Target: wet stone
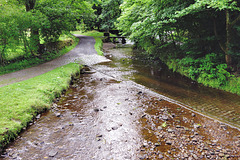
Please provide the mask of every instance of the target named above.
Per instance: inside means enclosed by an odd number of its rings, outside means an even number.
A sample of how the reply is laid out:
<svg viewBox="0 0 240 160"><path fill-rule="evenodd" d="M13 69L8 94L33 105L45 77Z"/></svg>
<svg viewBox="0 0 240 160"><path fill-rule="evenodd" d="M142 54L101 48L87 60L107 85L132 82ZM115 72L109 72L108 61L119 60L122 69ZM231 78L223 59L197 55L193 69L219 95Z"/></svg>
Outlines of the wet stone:
<svg viewBox="0 0 240 160"><path fill-rule="evenodd" d="M172 141L168 140L166 142L167 145L172 145Z"/></svg>
<svg viewBox="0 0 240 160"><path fill-rule="evenodd" d="M163 159L164 157L161 153L158 157L159 159Z"/></svg>
<svg viewBox="0 0 240 160"><path fill-rule="evenodd" d="M219 153L220 158L221 157L222 157L226 156L222 153Z"/></svg>
<svg viewBox="0 0 240 160"><path fill-rule="evenodd" d="M199 135L199 133L198 132L194 132L194 135Z"/></svg>
<svg viewBox="0 0 240 160"><path fill-rule="evenodd" d="M183 128L179 125L176 125L176 128Z"/></svg>
<svg viewBox="0 0 240 160"><path fill-rule="evenodd" d="M58 153L59 152L55 150L52 150L47 154L51 157L55 157Z"/></svg>
<svg viewBox="0 0 240 160"><path fill-rule="evenodd" d="M155 143L154 145L157 147L161 145L160 143Z"/></svg>
<svg viewBox="0 0 240 160"><path fill-rule="evenodd" d="M197 160L198 158L198 156L194 154L192 154L192 157Z"/></svg>
<svg viewBox="0 0 240 160"><path fill-rule="evenodd" d="M97 108L94 109L95 112L99 112L100 110Z"/></svg>
<svg viewBox="0 0 240 160"><path fill-rule="evenodd" d="M219 141L217 140L212 140L213 143L217 143Z"/></svg>
<svg viewBox="0 0 240 160"><path fill-rule="evenodd" d="M197 138L193 138L192 140L193 142L197 142L198 141Z"/></svg>
<svg viewBox="0 0 240 160"><path fill-rule="evenodd" d="M146 143L145 141L143 144L143 147L147 147L148 145L147 141Z"/></svg>
<svg viewBox="0 0 240 160"><path fill-rule="evenodd" d="M162 119L166 121L169 120L168 116L164 115L163 114Z"/></svg>
<svg viewBox="0 0 240 160"><path fill-rule="evenodd" d="M118 128L119 127L116 126L112 127L112 130L117 130Z"/></svg>
<svg viewBox="0 0 240 160"><path fill-rule="evenodd" d="M169 134L170 133L176 132L174 130L170 128L170 129L167 130Z"/></svg>
<svg viewBox="0 0 240 160"><path fill-rule="evenodd" d="M198 124L194 124L193 126L196 130L196 128L200 128L200 125Z"/></svg>
<svg viewBox="0 0 240 160"><path fill-rule="evenodd" d="M185 152L183 156L184 158L188 158L189 157Z"/></svg>
<svg viewBox="0 0 240 160"><path fill-rule="evenodd" d="M61 117L62 116L61 113L55 113L56 117Z"/></svg>
<svg viewBox="0 0 240 160"><path fill-rule="evenodd" d="M162 130L162 127L160 126L159 125L157 129L159 130Z"/></svg>
<svg viewBox="0 0 240 160"><path fill-rule="evenodd" d="M98 137L99 137L99 138L104 136L100 134L95 136Z"/></svg>

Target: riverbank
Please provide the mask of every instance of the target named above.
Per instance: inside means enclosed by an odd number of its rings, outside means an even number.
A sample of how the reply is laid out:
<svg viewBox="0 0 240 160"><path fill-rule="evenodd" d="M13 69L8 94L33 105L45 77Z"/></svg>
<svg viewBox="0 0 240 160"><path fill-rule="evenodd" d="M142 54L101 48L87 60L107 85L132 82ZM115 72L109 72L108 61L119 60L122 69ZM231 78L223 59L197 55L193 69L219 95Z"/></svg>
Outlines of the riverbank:
<svg viewBox="0 0 240 160"><path fill-rule="evenodd" d="M197 59L193 59L189 57L182 58L176 58L177 55L181 55L180 50L176 50L175 46L165 46L162 47L150 45L147 47L152 49L147 50L140 46L136 46L141 50L139 52L140 56L147 60L149 64L160 63L164 63L169 69L182 75L192 80L193 81L198 83L204 86L209 87L220 90L235 94L240 95L240 77L237 73L231 74L227 70L226 64L218 64L215 60L218 56L215 54L210 54L205 56L207 57Z"/></svg>
<svg viewBox="0 0 240 160"><path fill-rule="evenodd" d="M33 122L37 115L49 109L54 98L60 96L62 92L67 89L70 83L72 76L77 74L80 70L79 64L74 63L70 63L70 64L63 66L41 75L21 82L16 83L6 86L0 88L0 124L0 148L2 148L8 144L12 140L23 130L31 123Z"/></svg>
<svg viewBox="0 0 240 160"><path fill-rule="evenodd" d="M187 77L193 80L198 82L199 84L203 84L204 86L213 88L229 92L235 94L240 95L240 76L232 75L229 73L223 68L218 70L218 67L214 69L219 73L216 74L219 74L219 77L211 78L208 77L214 77L213 72L212 74L207 72L208 71L202 71L197 78L192 76L192 72L194 72L194 70L201 70L197 68L195 68L192 66L185 66L177 59L171 59L166 61L165 62L165 63L168 67L170 69L181 74L182 75ZM223 82L219 82L219 79L222 79Z"/></svg>

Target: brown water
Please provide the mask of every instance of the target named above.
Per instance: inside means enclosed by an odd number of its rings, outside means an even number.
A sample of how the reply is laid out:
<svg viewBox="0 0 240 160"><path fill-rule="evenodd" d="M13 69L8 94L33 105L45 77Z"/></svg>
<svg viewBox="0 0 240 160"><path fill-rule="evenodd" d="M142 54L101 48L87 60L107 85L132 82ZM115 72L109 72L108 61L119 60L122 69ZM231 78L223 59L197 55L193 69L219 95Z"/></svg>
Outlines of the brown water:
<svg viewBox="0 0 240 160"><path fill-rule="evenodd" d="M232 159L236 160L240 158L240 131L214 119L209 118L203 115L176 103L165 96L178 98L187 96L184 91L188 92L199 93L195 90L202 88L179 76L181 80L177 79L174 81L176 75L159 71L155 73L155 69L146 65L141 65L140 61L132 60L132 51L130 48L110 49L107 56L112 58L113 62L93 66L86 68L84 74L74 78L73 83L67 92L57 99L48 113L44 114L16 139L16 141L8 146L0 159L35 160L40 160L44 159L51 160L59 159L63 160L67 159L76 160L104 160L173 159ZM205 105L215 105L215 101L208 100ZM189 98L183 98L183 100L189 99L188 104L195 102ZM203 98L197 101L199 104L203 100L211 98ZM163 94L154 93L152 90L156 91ZM194 87L188 91L187 88ZM144 86L137 83L146 84ZM151 90L147 87L153 87Z"/></svg>
<svg viewBox="0 0 240 160"><path fill-rule="evenodd" d="M114 62L109 66L118 66L120 70L124 71L123 76L127 79L133 80L137 83L147 87L153 90L162 95L166 96L183 104L193 109L201 112L210 116L224 121L235 126L240 128L240 96L223 91L218 90L203 86L196 83L185 77L173 72L160 64L153 64L153 65L148 62L144 61L140 58L136 57L135 54L131 48L119 48L110 50L110 59Z"/></svg>

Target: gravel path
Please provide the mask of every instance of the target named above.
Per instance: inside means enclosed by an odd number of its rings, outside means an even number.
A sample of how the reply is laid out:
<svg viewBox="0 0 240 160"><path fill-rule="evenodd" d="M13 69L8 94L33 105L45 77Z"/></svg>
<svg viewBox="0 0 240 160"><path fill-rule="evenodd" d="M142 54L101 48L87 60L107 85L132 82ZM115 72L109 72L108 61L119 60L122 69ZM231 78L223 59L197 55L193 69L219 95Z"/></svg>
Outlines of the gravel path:
<svg viewBox="0 0 240 160"><path fill-rule="evenodd" d="M87 36L75 35L76 37L80 39L80 40L77 46L72 50L66 54L58 58L43 64L33 67L18 71L0 76L0 87L1 87L14 83L29 79L39 75L43 74L56 68L70 63L75 62L86 65L91 65L95 64L109 61L109 60L102 56L97 55L97 53L94 47L95 41L96 40L92 37Z"/></svg>

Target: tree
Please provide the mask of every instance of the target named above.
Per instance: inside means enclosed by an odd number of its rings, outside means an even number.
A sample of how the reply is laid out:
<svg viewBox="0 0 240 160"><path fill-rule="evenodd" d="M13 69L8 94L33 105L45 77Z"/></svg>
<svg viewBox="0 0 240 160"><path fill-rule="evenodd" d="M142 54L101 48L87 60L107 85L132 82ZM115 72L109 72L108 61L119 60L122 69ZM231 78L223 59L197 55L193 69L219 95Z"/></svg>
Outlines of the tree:
<svg viewBox="0 0 240 160"><path fill-rule="evenodd" d="M177 13L176 17L180 17L188 15L186 14L198 13L201 11L209 9L213 9L217 12L218 11L224 11L225 13L225 23L226 27L225 28L226 32L225 45L223 45L219 40L219 45L224 53L225 53L225 59L226 63L228 66L228 68L232 67L231 45L231 43L233 38L232 31L234 27L240 19L240 17L239 13L240 9L237 4L237 1L231 0L196 0L196 2L188 7ZM213 21L214 25L214 32L217 39L219 39L219 37L217 31L216 21L215 20ZM234 17L234 19L230 18L233 17Z"/></svg>
<svg viewBox="0 0 240 160"><path fill-rule="evenodd" d="M32 18L31 14L25 12L21 9L15 6L9 5L6 4L0 11L0 20L1 18L0 25L0 64L4 64L5 63L5 59L6 53L9 48L15 48L21 44L23 40L23 42L25 51L26 52L30 49L29 42L27 35L27 32L30 26L31 26Z"/></svg>
<svg viewBox="0 0 240 160"><path fill-rule="evenodd" d="M122 0L103 0L102 8L102 12L100 16L100 17L102 20L102 24L101 28L107 31L109 31L110 28L115 28L115 22L116 22L118 17L119 17L121 13L120 6L122 4Z"/></svg>

